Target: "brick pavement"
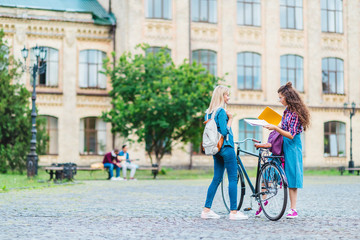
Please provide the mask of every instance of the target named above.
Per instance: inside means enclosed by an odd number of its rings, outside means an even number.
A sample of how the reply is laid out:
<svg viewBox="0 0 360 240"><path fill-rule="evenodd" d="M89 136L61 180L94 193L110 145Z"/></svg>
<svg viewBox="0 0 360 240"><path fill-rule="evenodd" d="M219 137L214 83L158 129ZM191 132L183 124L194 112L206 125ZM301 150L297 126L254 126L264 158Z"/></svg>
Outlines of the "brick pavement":
<svg viewBox="0 0 360 240"><path fill-rule="evenodd" d="M223 216L218 220L202 220L199 216L205 200L206 190L211 180L153 180L130 182L90 181L70 186L30 190L12 191L0 194L0 240L13 239L360 239L360 226L359 222L360 210L360 177L341 176L337 177L306 177L304 187L299 193L298 206L299 218L294 220L282 219L276 222L268 221L264 216L258 220L253 217L254 211L248 212L250 219L243 221L230 221L222 203L220 190L217 194L214 201L213 210ZM249 197L246 196L244 207L249 206Z"/></svg>

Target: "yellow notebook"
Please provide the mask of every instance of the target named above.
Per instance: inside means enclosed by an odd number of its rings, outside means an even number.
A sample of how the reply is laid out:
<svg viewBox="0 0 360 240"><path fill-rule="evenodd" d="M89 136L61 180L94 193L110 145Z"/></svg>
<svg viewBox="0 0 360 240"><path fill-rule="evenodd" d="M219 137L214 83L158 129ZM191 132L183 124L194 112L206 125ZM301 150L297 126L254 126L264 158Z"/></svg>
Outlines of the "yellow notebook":
<svg viewBox="0 0 360 240"><path fill-rule="evenodd" d="M266 107L263 112L259 115L258 119L263 120L264 120L269 123L277 126L281 121L282 117L282 116L269 107Z"/></svg>

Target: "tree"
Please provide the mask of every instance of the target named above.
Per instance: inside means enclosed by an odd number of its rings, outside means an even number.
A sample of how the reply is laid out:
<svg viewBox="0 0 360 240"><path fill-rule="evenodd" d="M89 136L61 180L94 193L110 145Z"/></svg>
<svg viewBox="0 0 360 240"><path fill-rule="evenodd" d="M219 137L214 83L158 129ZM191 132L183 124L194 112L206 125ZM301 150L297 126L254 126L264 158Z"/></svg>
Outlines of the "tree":
<svg viewBox="0 0 360 240"><path fill-rule="evenodd" d="M20 62L15 60L13 56L9 54L9 49L3 38L4 34L2 30L0 30L0 113L0 172L5 173L10 169L13 171L18 170L22 173L26 166L26 157L30 149L31 129L31 112L29 106L30 92L21 84L17 82L22 73ZM40 136L39 140L43 143L37 147L44 149L47 137L40 123L37 127Z"/></svg>
<svg viewBox="0 0 360 240"><path fill-rule="evenodd" d="M110 76L113 88L110 92L113 108L103 114L103 119L112 124L112 133L118 133L127 138L133 135L137 135L137 142L146 142L146 151L152 161L152 154L155 154L156 162L160 167L161 160L166 152L170 152L175 142L189 143L190 142L197 143L201 142L203 126L199 123L203 121L204 115L210 101L212 92L219 79L208 73L202 66L195 63L189 64L186 60L176 67L165 48L154 54L133 54L126 51L114 64L108 59L104 61L105 73ZM143 45L136 47L146 51L148 46Z"/></svg>

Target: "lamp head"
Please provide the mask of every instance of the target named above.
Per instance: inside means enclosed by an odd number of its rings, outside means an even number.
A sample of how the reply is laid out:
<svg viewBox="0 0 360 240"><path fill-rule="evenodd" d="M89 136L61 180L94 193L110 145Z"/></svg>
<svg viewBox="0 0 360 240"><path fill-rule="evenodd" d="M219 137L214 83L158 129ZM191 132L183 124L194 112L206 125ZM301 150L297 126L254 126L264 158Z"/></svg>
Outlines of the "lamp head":
<svg viewBox="0 0 360 240"><path fill-rule="evenodd" d="M39 57L40 55L40 49L36 44L36 46L33 50L36 57Z"/></svg>
<svg viewBox="0 0 360 240"><path fill-rule="evenodd" d="M21 51L21 53L25 61L26 61L26 59L28 56L28 50L24 45L24 47Z"/></svg>
<svg viewBox="0 0 360 240"><path fill-rule="evenodd" d="M354 108L355 110L356 105L355 101L354 103L353 101L351 105L353 110Z"/></svg>
<svg viewBox="0 0 360 240"><path fill-rule="evenodd" d="M347 104L345 101L344 105L344 109L347 109L348 102Z"/></svg>
<svg viewBox="0 0 360 240"><path fill-rule="evenodd" d="M46 48L41 47L40 50L40 58L42 61L46 59L47 52L48 51L44 49Z"/></svg>

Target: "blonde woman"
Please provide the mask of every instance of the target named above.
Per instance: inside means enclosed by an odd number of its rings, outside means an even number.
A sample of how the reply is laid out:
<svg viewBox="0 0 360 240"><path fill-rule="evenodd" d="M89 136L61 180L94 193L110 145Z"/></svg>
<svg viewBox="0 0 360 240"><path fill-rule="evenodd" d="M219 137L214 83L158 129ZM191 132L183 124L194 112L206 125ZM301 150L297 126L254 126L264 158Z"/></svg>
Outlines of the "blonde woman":
<svg viewBox="0 0 360 240"><path fill-rule="evenodd" d="M216 218L220 218L220 216L211 210L212 203L218 187L223 178L225 167L228 175L229 185L230 211L229 219L234 220L238 220L247 219L247 216L237 210L237 168L236 157L234 147L233 135L231 127L233 116L230 112L225 110L225 106L228 102L230 98L229 95L229 89L224 86L217 86L213 93L211 102L206 112L205 120L211 118L214 113L215 115L215 120L218 130L224 136L224 142L220 151L213 156L214 162L214 177L208 189L205 205L200 217L204 219Z"/></svg>

